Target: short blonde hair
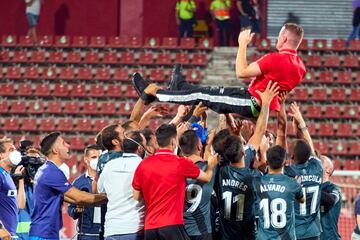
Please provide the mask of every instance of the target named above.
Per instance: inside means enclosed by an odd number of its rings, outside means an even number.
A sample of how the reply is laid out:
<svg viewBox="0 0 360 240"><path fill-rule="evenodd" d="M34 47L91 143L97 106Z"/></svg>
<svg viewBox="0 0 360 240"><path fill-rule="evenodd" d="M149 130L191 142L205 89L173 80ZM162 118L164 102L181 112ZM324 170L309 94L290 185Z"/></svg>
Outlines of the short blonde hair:
<svg viewBox="0 0 360 240"><path fill-rule="evenodd" d="M302 39L304 35L304 30L302 26L301 28L301 26L294 23L286 23L284 26L286 30L290 32L296 36L299 37L300 41Z"/></svg>

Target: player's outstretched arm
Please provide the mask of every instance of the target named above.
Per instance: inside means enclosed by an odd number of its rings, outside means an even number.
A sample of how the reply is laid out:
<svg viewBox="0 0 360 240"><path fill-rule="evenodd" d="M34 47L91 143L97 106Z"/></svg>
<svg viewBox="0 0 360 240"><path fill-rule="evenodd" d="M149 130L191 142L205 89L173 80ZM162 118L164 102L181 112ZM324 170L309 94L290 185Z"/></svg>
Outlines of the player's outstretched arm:
<svg viewBox="0 0 360 240"><path fill-rule="evenodd" d="M276 141L276 145L279 145L286 149L287 149L287 119L285 103L286 100L288 95L286 92L281 92L279 95L279 99L280 109L277 115L278 120L277 124Z"/></svg>
<svg viewBox="0 0 360 240"><path fill-rule="evenodd" d="M107 200L107 198L105 194L94 194L88 193L84 191L81 191L75 187L71 187L68 191L65 192L64 197L64 201L73 204L85 206L91 206L93 205L105 203Z"/></svg>
<svg viewBox="0 0 360 240"><path fill-rule="evenodd" d="M129 120L133 120L137 122L139 122L141 118L142 113L145 105L143 100L140 98L139 98L136 103L131 113L130 118Z"/></svg>
<svg viewBox="0 0 360 240"><path fill-rule="evenodd" d="M163 117L167 115L168 113L168 109L160 105L155 105L157 106L152 106L144 113L139 122L140 128L143 129L145 128L151 119Z"/></svg>
<svg viewBox="0 0 360 240"><path fill-rule="evenodd" d="M218 163L219 162L219 158L218 154L214 154L214 155L209 156L207 160L208 162L208 166L206 170L204 171L200 170L200 173L198 177L197 178L199 181L207 183L211 181L213 174L213 170Z"/></svg>
<svg viewBox="0 0 360 240"><path fill-rule="evenodd" d="M252 31L248 29L240 32L238 39L239 46L236 59L236 76L238 79L243 78L255 77L261 75L262 73L260 68L256 61L254 62L249 65L248 65L246 57L247 45L251 42L254 35L255 34L250 32Z"/></svg>

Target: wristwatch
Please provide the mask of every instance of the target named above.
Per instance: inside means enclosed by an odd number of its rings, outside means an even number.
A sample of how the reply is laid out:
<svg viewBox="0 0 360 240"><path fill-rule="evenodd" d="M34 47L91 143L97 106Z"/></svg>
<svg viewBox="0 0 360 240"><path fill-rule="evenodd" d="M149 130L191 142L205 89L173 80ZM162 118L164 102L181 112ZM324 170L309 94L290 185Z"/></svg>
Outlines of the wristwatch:
<svg viewBox="0 0 360 240"><path fill-rule="evenodd" d="M2 223L0 221L0 230L4 228Z"/></svg>

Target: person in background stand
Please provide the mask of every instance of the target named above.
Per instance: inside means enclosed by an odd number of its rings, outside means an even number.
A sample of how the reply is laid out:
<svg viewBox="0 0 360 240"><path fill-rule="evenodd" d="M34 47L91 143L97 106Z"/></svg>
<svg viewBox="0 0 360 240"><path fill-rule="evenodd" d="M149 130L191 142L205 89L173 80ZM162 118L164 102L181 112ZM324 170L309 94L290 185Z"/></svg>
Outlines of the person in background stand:
<svg viewBox="0 0 360 240"><path fill-rule="evenodd" d="M230 44L231 27L230 13L231 1L229 0L213 0L210 6L210 10L214 19L216 23L216 30L218 33L219 41L219 45L222 46L229 46Z"/></svg>
<svg viewBox="0 0 360 240"><path fill-rule="evenodd" d="M352 1L353 11L353 17L352 24L353 28L346 42L346 46L349 47L350 43L350 41L356 39L360 39L360 0L354 0Z"/></svg>
<svg viewBox="0 0 360 240"><path fill-rule="evenodd" d="M77 239L86 240L95 240L99 238L100 222L100 207L79 207L71 203L68 208L68 213L74 220L78 219L78 235ZM98 163L98 159L101 153L100 147L96 145L90 145L85 148L84 153L84 161L87 167L87 171L76 179L74 181L72 185L81 190L88 192L93 193L92 188L92 182L94 181L96 174L96 168Z"/></svg>
<svg viewBox="0 0 360 240"><path fill-rule="evenodd" d="M192 37L193 35L193 26L195 23L194 13L196 9L196 5L194 0L179 0L176 4L176 22L179 27L179 34L181 38L188 37Z"/></svg>
<svg viewBox="0 0 360 240"><path fill-rule="evenodd" d="M26 16L28 21L29 27L29 29L27 35L31 37L34 44L37 43L37 38L36 27L38 23L40 15L40 10L42 2L42 0L25 0L26 4Z"/></svg>
<svg viewBox="0 0 360 240"><path fill-rule="evenodd" d="M355 212L354 210L355 218L355 226L354 230L352 234L351 240L360 240L360 194L359 194L356 199L355 202Z"/></svg>
<svg viewBox="0 0 360 240"><path fill-rule="evenodd" d="M252 26L252 18L253 20L256 16L256 13L250 2L250 0L237 0L236 2L237 10L238 8L239 17L240 21L241 31L247 28Z"/></svg>

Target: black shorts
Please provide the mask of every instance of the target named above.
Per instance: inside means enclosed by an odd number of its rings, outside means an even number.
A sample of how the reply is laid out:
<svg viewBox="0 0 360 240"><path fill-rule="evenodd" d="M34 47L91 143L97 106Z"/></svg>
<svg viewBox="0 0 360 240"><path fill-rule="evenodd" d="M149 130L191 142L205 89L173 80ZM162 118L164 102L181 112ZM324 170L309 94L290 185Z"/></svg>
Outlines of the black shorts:
<svg viewBox="0 0 360 240"><path fill-rule="evenodd" d="M213 234L202 234L204 235L196 236L189 236L190 240L213 240L212 235Z"/></svg>
<svg viewBox="0 0 360 240"><path fill-rule="evenodd" d="M145 230L145 240L190 240L185 230L184 225L169 225L171 226L167 226L155 229Z"/></svg>

